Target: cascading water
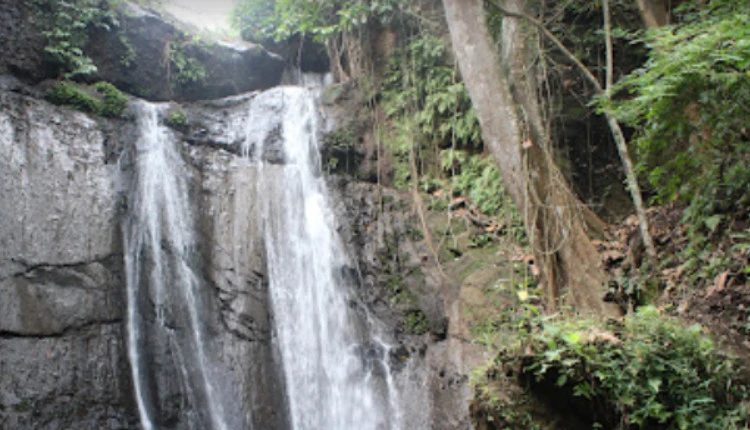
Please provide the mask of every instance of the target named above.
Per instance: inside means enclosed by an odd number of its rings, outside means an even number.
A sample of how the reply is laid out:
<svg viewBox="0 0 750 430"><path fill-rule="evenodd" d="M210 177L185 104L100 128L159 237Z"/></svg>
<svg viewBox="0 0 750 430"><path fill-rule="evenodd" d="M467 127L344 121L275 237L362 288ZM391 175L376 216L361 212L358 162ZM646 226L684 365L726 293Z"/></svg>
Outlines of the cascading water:
<svg viewBox="0 0 750 430"><path fill-rule="evenodd" d="M271 299L278 348L281 356L291 423L294 430L316 430L385 429L398 427L389 408L392 390L383 374L387 371L382 361L384 350L372 347L366 317L354 311L340 272L348 263L340 240L333 229L334 219L327 198L326 186L320 170L317 134L319 128L317 110L313 91L297 87L281 87L258 95L251 106L244 152L254 154L261 167L258 195L261 200ZM279 163L271 164L262 160L274 152ZM277 114L277 121L267 121L270 114Z"/></svg>
<svg viewBox="0 0 750 430"><path fill-rule="evenodd" d="M246 168L257 169L256 189L235 190L247 194L256 215L247 221L260 227L265 254L274 342L283 376L284 408L278 411L293 430L383 430L404 428L397 391L387 363L388 349L378 338L365 311L352 297L351 263L334 228L335 223L322 173L317 136L320 128L315 91L297 87L280 87L249 98L244 149ZM128 346L137 403L144 429L247 430L253 417L243 414L252 407L235 403L223 369L221 353L209 338L210 314L215 299L203 279L188 189L189 173L178 149L174 134L158 123L158 106L143 102L136 104L140 136L134 148L128 186L127 215L123 227L128 298ZM252 383L238 390L254 390ZM256 427L268 426L261 418Z"/></svg>
<svg viewBox="0 0 750 430"><path fill-rule="evenodd" d="M128 348L138 409L145 430L164 427L167 420L179 420L181 428L224 430L228 428L216 380L215 363L210 352L205 330L205 301L201 297L200 277L195 271L197 253L183 162L175 147L175 143L158 123L157 106L142 102L137 104L140 137L135 146L136 151L128 198L129 213L123 226L128 303ZM176 409L187 416L169 417L169 408ZM166 403L180 402L177 406Z"/></svg>

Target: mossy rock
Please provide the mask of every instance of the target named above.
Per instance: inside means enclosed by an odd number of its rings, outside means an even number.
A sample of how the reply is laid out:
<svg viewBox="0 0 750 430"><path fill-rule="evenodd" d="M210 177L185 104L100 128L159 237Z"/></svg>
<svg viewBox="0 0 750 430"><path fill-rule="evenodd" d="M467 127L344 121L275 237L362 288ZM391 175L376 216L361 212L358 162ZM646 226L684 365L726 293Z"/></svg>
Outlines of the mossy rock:
<svg viewBox="0 0 750 430"><path fill-rule="evenodd" d="M48 89L46 95L46 99L55 105L68 106L75 110L83 112L111 118L120 118L124 116L129 98L111 84L106 82L100 82L91 87L66 81L62 81L57 83Z"/></svg>

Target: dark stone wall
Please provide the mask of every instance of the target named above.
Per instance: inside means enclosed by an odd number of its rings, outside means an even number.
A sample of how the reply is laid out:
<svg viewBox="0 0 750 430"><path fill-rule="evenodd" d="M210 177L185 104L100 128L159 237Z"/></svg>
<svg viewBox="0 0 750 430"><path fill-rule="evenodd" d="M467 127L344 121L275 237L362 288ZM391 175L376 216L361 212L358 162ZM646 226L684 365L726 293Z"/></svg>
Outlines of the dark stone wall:
<svg viewBox="0 0 750 430"><path fill-rule="evenodd" d="M284 67L284 59L269 52L259 45L248 43L231 44L200 39L174 21L128 2L121 2L116 11L118 24L107 30L92 26L89 30L89 41L83 52L92 59L98 70L93 75L80 78L87 81L108 81L124 91L151 101L213 99L250 91L266 89L279 84ZM16 0L0 0L0 44L3 48L3 54L0 58L0 73L8 73L31 84L62 75L59 65L55 64L45 52L46 39L42 32L51 29L52 23L49 11L41 9L32 2Z"/></svg>

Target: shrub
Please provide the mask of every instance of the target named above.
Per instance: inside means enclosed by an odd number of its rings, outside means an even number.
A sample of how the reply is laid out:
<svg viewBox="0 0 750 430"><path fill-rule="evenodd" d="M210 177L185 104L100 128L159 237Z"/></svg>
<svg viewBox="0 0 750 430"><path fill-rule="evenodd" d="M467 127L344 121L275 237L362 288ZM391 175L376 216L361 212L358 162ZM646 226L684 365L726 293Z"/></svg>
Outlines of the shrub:
<svg viewBox="0 0 750 430"><path fill-rule="evenodd" d="M684 14L684 24L652 31L644 41L650 46L649 59L645 66L627 76L617 86L633 95L627 99L607 106L622 120L637 130L635 139L640 171L646 175L654 188L660 201L682 199L691 202L686 219L697 225L715 213L730 213L750 203L750 131L746 123L750 112L750 28L746 25L750 17L745 1L718 1L710 2L709 8Z"/></svg>
<svg viewBox="0 0 750 430"><path fill-rule="evenodd" d="M114 10L115 0L33 0L38 19L43 23L42 34L46 39L45 53L57 64L66 79L90 75L96 72L97 68L91 59L84 52L84 48L89 40L89 32L91 28L100 28L108 31L120 25Z"/></svg>
<svg viewBox="0 0 750 430"><path fill-rule="evenodd" d="M98 82L95 86L97 92L103 95L103 102L101 106L101 115L106 117L117 118L122 117L127 106L128 98L118 89L113 85L107 82Z"/></svg>
<svg viewBox="0 0 750 430"><path fill-rule="evenodd" d="M415 310L417 311L412 311L406 314L406 319L405 323L406 327L406 331L411 334L418 335L426 334L429 330L429 322L425 314L420 310Z"/></svg>
<svg viewBox="0 0 750 430"><path fill-rule="evenodd" d="M187 118L186 114L182 111L175 111L168 116L165 122L167 126L178 130L183 128L187 123Z"/></svg>
<svg viewBox="0 0 750 430"><path fill-rule="evenodd" d="M624 324L618 327L604 328L589 321L578 320L549 323L530 337L532 354L523 367L523 372L534 376L537 381L546 381L571 392L576 397L584 398L592 405L604 403L605 408L630 428L689 429L737 429L749 424L743 402L748 399L747 385L743 383L737 362L722 355L711 340L697 325L686 327L669 317L661 315L654 307L645 307L626 318Z"/></svg>
<svg viewBox="0 0 750 430"><path fill-rule="evenodd" d="M46 96L47 100L54 104L71 106L73 109L89 113L99 114L102 109L101 103L95 98L73 84L66 82L60 82L49 89Z"/></svg>

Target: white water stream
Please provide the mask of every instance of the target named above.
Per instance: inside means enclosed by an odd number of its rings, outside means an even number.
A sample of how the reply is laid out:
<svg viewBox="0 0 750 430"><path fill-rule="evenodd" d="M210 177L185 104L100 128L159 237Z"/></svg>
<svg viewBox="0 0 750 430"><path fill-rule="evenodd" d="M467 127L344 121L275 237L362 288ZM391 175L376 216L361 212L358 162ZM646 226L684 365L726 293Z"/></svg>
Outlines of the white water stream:
<svg viewBox="0 0 750 430"><path fill-rule="evenodd" d="M210 360L206 340L203 304L200 298L200 278L194 270L194 253L197 252L183 163L173 141L158 123L158 113L155 105L142 102L137 105L139 130L141 135L135 146L135 175L129 198L130 212L123 228L128 302L127 322L128 328L128 350L132 371L136 398L142 425L145 430L160 428L157 407L160 385L177 384L191 404L192 416L186 421L188 428L226 430L227 426L217 390L213 369L216 363ZM170 354L182 381L163 381L163 375L153 375L156 370L149 367L151 362L164 359L155 355L161 352Z"/></svg>
<svg viewBox="0 0 750 430"><path fill-rule="evenodd" d="M397 392L387 364L388 348L373 335L366 312L354 304L351 281L344 273L350 263L334 227L335 221L321 169L318 136L320 127L314 90L297 87L281 87L259 94L249 101L244 148L247 163L256 165L259 173L255 193L261 219L250 220L262 227L267 265L274 345L280 356L277 365L282 371L287 410L276 412L287 415L292 430L383 430L403 428ZM229 400L217 378L219 364L206 331L208 302L198 269L198 252L185 168L172 134L158 124L158 107L144 102L137 105L140 137L135 146L134 173L129 189L128 216L123 226L128 297L128 347L138 408L144 430L169 427L160 414L172 398L187 403L175 409L181 426L197 430L234 430L238 426L232 417L244 411L224 410Z"/></svg>
<svg viewBox="0 0 750 430"><path fill-rule="evenodd" d="M320 171L320 159L317 136L320 128L314 91L298 87L280 87L259 95L250 111L245 152L256 155L261 171L258 193L261 199L264 232L269 274L271 300L278 346L280 351L293 430L371 430L392 428L388 404L389 391L380 357L374 360L368 354L366 345L370 340L365 316L356 314L350 305L349 287L337 271L348 263L339 237L333 229L335 222L328 200L324 178ZM279 145L283 154L283 164L264 163L258 155L268 152L267 145ZM279 116L272 124L258 114L267 115L272 110ZM276 133L276 143L267 139ZM267 126L278 127L279 122L282 128L268 130Z"/></svg>

